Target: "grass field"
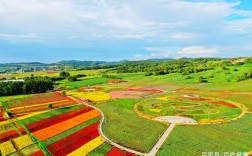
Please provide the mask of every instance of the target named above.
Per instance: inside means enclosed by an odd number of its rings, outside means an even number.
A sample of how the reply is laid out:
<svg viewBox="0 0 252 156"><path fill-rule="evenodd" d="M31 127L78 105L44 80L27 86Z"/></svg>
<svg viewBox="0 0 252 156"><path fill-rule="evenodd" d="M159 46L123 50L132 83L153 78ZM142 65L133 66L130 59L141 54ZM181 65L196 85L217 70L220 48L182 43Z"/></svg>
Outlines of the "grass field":
<svg viewBox="0 0 252 156"><path fill-rule="evenodd" d="M70 89L75 89L83 87L95 85L104 83L109 81L109 79L105 78L97 77L99 78L91 78L77 81L73 82L70 82L66 80L58 82L59 83L58 87L67 87L68 89L72 88Z"/></svg>
<svg viewBox="0 0 252 156"><path fill-rule="evenodd" d="M220 124L214 125L188 126L177 126L173 131L165 143L161 148L157 155L159 156L170 155L174 156L189 155L194 155L201 156L203 152L220 152L223 156L224 152L248 152L252 150L252 139L251 141L252 135L252 114L246 114L243 118L233 122L229 123Z"/></svg>
<svg viewBox="0 0 252 156"><path fill-rule="evenodd" d="M106 136L112 140L118 143L131 148L144 152L148 152L151 148L156 142L158 138L163 132L166 128L166 126L160 123L149 120L139 117L134 113L133 108L134 105L137 101L133 99L119 99L115 100L112 100L106 103L98 104L97 107L101 109L105 115L105 120L103 126L103 131Z"/></svg>
<svg viewBox="0 0 252 156"><path fill-rule="evenodd" d="M47 76L51 77L55 76L59 76L59 73L62 71L33 71L35 72L31 72L15 73L7 76L7 78L15 77L18 78L23 78L29 76L33 74L35 76ZM65 70L68 72L72 75L83 74L87 75L88 76L94 76L99 75L101 71L105 71L105 69L101 69L97 70L77 70L79 71Z"/></svg>

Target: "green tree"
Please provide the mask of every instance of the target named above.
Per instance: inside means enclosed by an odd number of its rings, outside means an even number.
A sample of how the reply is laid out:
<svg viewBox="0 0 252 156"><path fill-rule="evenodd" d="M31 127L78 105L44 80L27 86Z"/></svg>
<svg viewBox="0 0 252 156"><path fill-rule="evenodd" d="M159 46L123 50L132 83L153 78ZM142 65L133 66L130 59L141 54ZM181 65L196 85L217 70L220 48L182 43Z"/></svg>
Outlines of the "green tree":
<svg viewBox="0 0 252 156"><path fill-rule="evenodd" d="M63 71L61 72L60 73L60 77L66 78L70 76L70 73L68 72Z"/></svg>
<svg viewBox="0 0 252 156"><path fill-rule="evenodd" d="M70 76L66 79L68 79L68 81L72 82L77 81L77 77L75 76Z"/></svg>

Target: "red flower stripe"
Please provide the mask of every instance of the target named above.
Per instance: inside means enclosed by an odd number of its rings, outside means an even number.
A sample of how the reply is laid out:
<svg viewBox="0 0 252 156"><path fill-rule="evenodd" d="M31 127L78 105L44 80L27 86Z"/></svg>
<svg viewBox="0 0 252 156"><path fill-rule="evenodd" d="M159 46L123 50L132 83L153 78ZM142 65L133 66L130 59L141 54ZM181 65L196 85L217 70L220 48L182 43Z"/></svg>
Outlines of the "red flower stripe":
<svg viewBox="0 0 252 156"><path fill-rule="evenodd" d="M97 122L93 124L63 139L47 147L50 152L55 156L64 156L70 153L79 148L88 142L95 138L99 136L98 128L99 122ZM42 151L35 152L37 153L32 154L32 156L38 156L43 155Z"/></svg>
<svg viewBox="0 0 252 156"><path fill-rule="evenodd" d="M35 123L33 123L27 126L28 129L32 132L42 129L67 120L79 115L90 111L94 109L90 107L83 107L83 108L76 110L63 114L56 116L51 117L40 121ZM7 132L1 134L0 137L0 143L7 141L14 138L19 137L19 134L14 130ZM19 130L22 134L26 134L26 133L23 128L19 128Z"/></svg>
<svg viewBox="0 0 252 156"><path fill-rule="evenodd" d="M126 152L127 151L123 151L117 148L114 148L105 155L107 156L136 156L134 154Z"/></svg>

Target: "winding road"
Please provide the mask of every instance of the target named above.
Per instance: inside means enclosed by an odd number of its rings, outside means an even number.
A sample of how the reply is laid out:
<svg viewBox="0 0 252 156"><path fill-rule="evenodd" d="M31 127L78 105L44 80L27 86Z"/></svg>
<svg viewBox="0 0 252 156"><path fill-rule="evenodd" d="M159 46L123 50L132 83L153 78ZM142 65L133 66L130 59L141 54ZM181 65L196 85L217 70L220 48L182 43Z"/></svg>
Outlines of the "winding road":
<svg viewBox="0 0 252 156"><path fill-rule="evenodd" d="M100 134L106 141L107 142L112 145L120 149L128 152L131 153L141 156L155 156L155 155L163 144L170 134L174 128L176 124L174 123L171 124L163 134L158 140L157 142L150 151L149 153L144 153L134 150L131 149L120 145L112 141L108 138L106 137L102 131L102 125L104 121L104 117L105 118L103 113L100 109L93 106L87 103L80 99L73 97L69 97L71 98L76 101L76 102L81 103L97 110L100 112L102 118L100 123L98 127L98 130Z"/></svg>

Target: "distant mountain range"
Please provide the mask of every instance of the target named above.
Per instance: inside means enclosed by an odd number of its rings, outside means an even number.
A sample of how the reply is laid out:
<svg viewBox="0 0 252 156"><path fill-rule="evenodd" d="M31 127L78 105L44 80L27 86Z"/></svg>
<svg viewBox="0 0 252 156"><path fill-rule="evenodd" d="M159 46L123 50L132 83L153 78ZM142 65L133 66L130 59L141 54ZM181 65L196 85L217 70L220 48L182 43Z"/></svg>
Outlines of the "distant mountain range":
<svg viewBox="0 0 252 156"><path fill-rule="evenodd" d="M0 63L1 68L2 67L11 66L44 66L61 65L78 66L96 66L111 65L115 65L127 62L132 62L128 60L116 61L90 61L70 60L64 60L59 62L53 63L48 63L34 62L30 62L12 63ZM143 61L156 61L158 62L168 60L173 60L169 58L170 59L156 59L140 60Z"/></svg>

